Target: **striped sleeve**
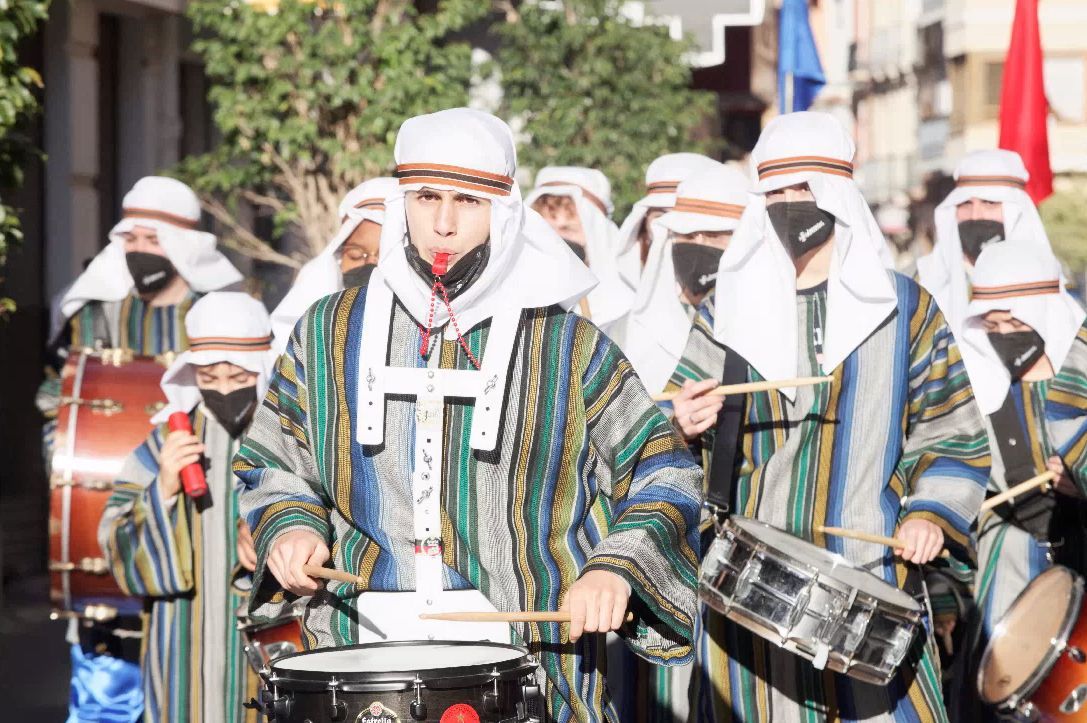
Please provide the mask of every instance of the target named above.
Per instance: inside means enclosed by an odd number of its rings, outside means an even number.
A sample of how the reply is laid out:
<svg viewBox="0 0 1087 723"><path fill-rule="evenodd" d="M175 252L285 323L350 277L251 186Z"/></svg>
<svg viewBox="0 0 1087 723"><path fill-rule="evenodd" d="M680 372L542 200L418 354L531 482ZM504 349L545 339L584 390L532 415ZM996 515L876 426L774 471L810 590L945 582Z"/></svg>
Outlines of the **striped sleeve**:
<svg viewBox="0 0 1087 723"><path fill-rule="evenodd" d="M641 656L660 664L683 663L690 659L696 601L698 525L701 497L701 472L616 345L600 334L582 377L588 432L602 470L597 474L601 494L609 499L615 515L607 536L596 546L582 571L607 570L622 577L632 588L632 609L639 618L628 641Z"/></svg>
<svg viewBox="0 0 1087 723"><path fill-rule="evenodd" d="M910 519L926 519L940 526L959 559L969 559L969 532L984 498L991 463L986 432L957 346L941 312L928 294L914 286L918 295L909 323L911 344L908 374L909 404L904 451L895 473L903 481L907 496L903 521Z"/></svg>
<svg viewBox="0 0 1087 723"><path fill-rule="evenodd" d="M187 507L178 496L168 501L163 495L159 480L159 456L166 429L158 428L125 462L99 524L98 539L112 573L120 586L126 593L137 596L161 597L178 595L193 590L193 581L191 537Z"/></svg>
<svg viewBox="0 0 1087 723"><path fill-rule="evenodd" d="M312 311L299 321L285 354L280 357L265 397L234 460L233 469L241 485L239 493L240 512L252 530L258 561L254 574L250 610L255 610L269 598L278 596L278 586L270 576L265 581L266 561L272 545L277 538L291 531L308 530L320 536L327 544L331 543L330 503L326 499L318 477L309 439L302 328L312 319Z"/></svg>
<svg viewBox="0 0 1087 723"><path fill-rule="evenodd" d="M1081 326L1061 369L1049 385L1046 402L1046 420L1055 448L1076 484L1087 494L1087 325Z"/></svg>

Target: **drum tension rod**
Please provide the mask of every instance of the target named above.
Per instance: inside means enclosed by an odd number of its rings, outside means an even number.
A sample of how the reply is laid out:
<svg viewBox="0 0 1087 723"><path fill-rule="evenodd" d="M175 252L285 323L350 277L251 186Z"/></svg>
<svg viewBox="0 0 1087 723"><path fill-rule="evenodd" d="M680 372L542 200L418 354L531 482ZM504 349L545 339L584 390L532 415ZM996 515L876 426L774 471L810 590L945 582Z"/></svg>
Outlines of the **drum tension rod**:
<svg viewBox="0 0 1087 723"><path fill-rule="evenodd" d="M487 691L483 693L483 707L486 712L491 713L496 713L500 712L499 697L499 682L501 675L495 667L490 675L492 679L493 687L493 691Z"/></svg>
<svg viewBox="0 0 1087 723"><path fill-rule="evenodd" d="M413 682L414 686L415 699L409 704L409 713L414 720L419 721L425 721L428 717L428 708L426 704L422 699L421 694L423 683L422 679L417 675Z"/></svg>
<svg viewBox="0 0 1087 723"><path fill-rule="evenodd" d="M1087 653L1077 646L1068 646L1065 650L1065 652L1071 660L1079 664L1087 663Z"/></svg>
<svg viewBox="0 0 1087 723"><path fill-rule="evenodd" d="M328 707L328 716L331 721L340 721L345 719L347 715L347 707L345 702L337 700L337 691L339 684L338 679L333 675L328 682L327 686L331 694L331 701Z"/></svg>

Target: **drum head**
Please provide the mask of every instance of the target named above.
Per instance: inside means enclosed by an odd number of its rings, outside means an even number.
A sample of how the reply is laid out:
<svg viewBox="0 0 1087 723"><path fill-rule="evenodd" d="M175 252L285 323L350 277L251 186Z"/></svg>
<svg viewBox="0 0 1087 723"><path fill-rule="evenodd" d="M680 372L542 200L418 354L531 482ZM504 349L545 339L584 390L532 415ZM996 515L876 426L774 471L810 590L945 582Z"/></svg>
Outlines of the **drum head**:
<svg viewBox="0 0 1087 723"><path fill-rule="evenodd" d="M735 525L751 536L799 561L816 569L821 575L838 580L848 586L879 600L909 611L920 612L920 605L912 596L882 580L873 574L857 567L840 555L824 549L769 524L739 516L729 517L729 523Z"/></svg>
<svg viewBox="0 0 1087 723"><path fill-rule="evenodd" d="M985 703L998 704L1014 695L1027 696L1048 672L1058 651L1067 639L1070 627L1078 617L1082 593L1082 579L1066 568L1057 566L1044 572L1032 581L998 622L982 659L978 679L979 695Z"/></svg>
<svg viewBox="0 0 1087 723"><path fill-rule="evenodd" d="M476 670L504 670L518 667L528 656L527 650L516 646L483 642L435 642L420 641L369 644L301 653L280 658L272 664L273 673L290 678L311 678L315 674L323 676L331 674L342 680L362 680L380 677L403 675L427 677L443 676Z"/></svg>

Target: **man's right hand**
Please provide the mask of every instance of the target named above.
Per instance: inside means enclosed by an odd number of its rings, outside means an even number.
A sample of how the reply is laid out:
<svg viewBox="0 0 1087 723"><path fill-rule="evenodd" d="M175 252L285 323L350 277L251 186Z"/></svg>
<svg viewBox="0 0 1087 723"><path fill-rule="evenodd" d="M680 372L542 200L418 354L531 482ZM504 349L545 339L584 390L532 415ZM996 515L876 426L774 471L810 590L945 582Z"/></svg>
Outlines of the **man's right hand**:
<svg viewBox="0 0 1087 723"><path fill-rule="evenodd" d="M163 494L166 499L170 499L177 495L181 487L180 476L180 470L199 461L205 447L195 435L184 431L173 431L167 435L161 449L159 464L160 468L159 479Z"/></svg>
<svg viewBox="0 0 1087 723"><path fill-rule="evenodd" d="M697 382L687 380L673 399L674 418L678 427L685 439L692 440L700 436L703 432L716 423L718 415L723 405L724 397L705 394L719 385L713 378Z"/></svg>
<svg viewBox="0 0 1087 723"><path fill-rule="evenodd" d="M319 582L302 572L302 565L322 566L330 558L330 552L324 540L317 534L306 530L295 530L284 534L273 542L267 560L267 566L282 586L296 595L305 596L314 594L318 590Z"/></svg>

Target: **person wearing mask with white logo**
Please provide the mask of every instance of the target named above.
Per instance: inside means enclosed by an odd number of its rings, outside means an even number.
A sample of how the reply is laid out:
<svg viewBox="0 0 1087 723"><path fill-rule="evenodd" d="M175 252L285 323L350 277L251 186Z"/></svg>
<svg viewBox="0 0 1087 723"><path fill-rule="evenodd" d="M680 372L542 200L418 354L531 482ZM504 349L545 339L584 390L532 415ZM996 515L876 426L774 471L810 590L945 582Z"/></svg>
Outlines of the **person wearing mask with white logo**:
<svg viewBox="0 0 1087 723"><path fill-rule="evenodd" d="M1029 174L1019 155L1011 150L994 149L974 152L964 157L954 171L956 186L935 210L936 239L932 252L917 260L917 280L936 300L955 333L962 327L970 297L971 275L978 256L986 246L1014 237L1032 245L1038 253L1052 255L1052 249L1037 209L1025 189Z"/></svg>
<svg viewBox="0 0 1087 723"><path fill-rule="evenodd" d="M275 359L268 313L260 302L241 292L213 292L194 303L185 321L191 346L166 371L161 384L169 404L151 421L158 425L125 462L99 525L98 539L114 577L125 593L145 598L142 661L146 720L191 721L230 723L256 719L242 704L256 695L259 682L247 662L234 611L246 600L247 588L240 578L255 568L256 558L249 530L240 517L232 461L266 390ZM182 485L181 471L195 463L204 467L207 492L196 497ZM165 421L177 411L188 415L192 431L171 431Z"/></svg>
<svg viewBox="0 0 1087 723"><path fill-rule="evenodd" d="M309 646L324 647L388 640L523 641L538 658L546 721L618 721L605 681L605 633L620 630L625 641L653 663L678 664L688 659L695 606L694 571L700 471L613 341L571 310L596 282L591 273L539 214L524 205L517 182L513 133L503 121L479 110L456 108L408 119L400 128L394 149L399 189L387 198L380 261L366 287L346 289L315 303L297 324L234 467L244 486L241 505L255 537L258 561L250 610L257 615L282 594L311 595L319 586L302 565L325 565L360 576L358 583L323 583L332 604L308 606L303 623ZM422 612L494 610L569 610L570 625L452 623L418 618Z"/></svg>
<svg viewBox="0 0 1087 723"><path fill-rule="evenodd" d="M612 211L610 183L604 174L595 169L567 166L547 166L536 174L536 188L525 198L525 203L541 215L564 240L579 259L589 267L600 282L578 304L578 312L589 319L614 340L621 344L622 321L629 312L634 294L619 276L615 253L617 228L610 218Z"/></svg>
<svg viewBox="0 0 1087 723"><path fill-rule="evenodd" d="M347 288L365 286L378 262L381 228L384 218L384 202L386 197L396 186L396 178L379 177L367 181L355 187L341 201L338 212L341 225L338 231L322 252L306 263L299 272L291 288L271 314L274 338L274 349L279 353L285 349L294 325L306 310L320 298Z"/></svg>
<svg viewBox="0 0 1087 723"><path fill-rule="evenodd" d="M679 366L725 372L698 382L675 376L674 419L684 436L709 450L709 486L727 488L732 513L759 520L839 554L896 587L922 596L922 566L937 558L945 545L964 560L969 555L970 529L983 498L990 465L985 433L955 341L934 300L913 281L885 267L880 250L886 246L877 224L851 175L855 145L839 122L825 113L805 112L778 116L767 125L751 155L758 182L719 267L712 307L704 303ZM821 670L706 608L704 612L690 700L699 720L802 721L812 717L870 721L947 720L932 637L920 635L910 656L887 687L869 685L844 675ZM706 393L717 384L831 375L831 383L746 394L718 418L722 400ZM902 550L824 534L821 526L850 528L906 541ZM730 442L723 431L730 423L736 445L733 457L717 459Z"/></svg>

